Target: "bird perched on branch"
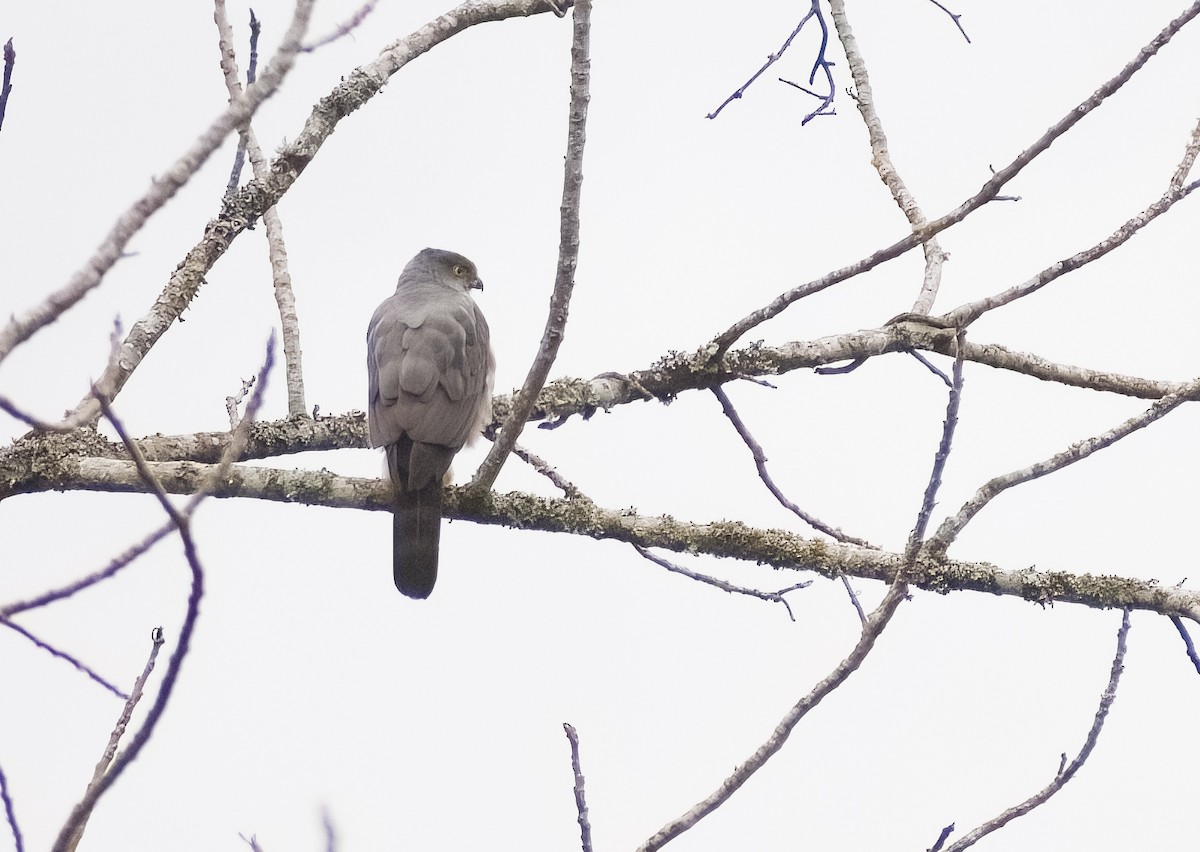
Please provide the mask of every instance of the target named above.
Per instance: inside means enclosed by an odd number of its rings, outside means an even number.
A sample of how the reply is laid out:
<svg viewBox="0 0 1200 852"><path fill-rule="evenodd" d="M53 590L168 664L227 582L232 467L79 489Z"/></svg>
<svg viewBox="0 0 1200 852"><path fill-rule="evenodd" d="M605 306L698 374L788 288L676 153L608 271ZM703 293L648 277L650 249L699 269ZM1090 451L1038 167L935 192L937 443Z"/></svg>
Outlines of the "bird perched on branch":
<svg viewBox="0 0 1200 852"><path fill-rule="evenodd" d="M367 336L369 400L368 413L370 446L384 448L393 491L393 564L395 585L403 594L415 598L428 598L436 581L444 486L453 456L489 423L495 364L487 324L470 291L484 288L474 264L460 254L428 247L417 254L402 270L395 293L379 306L370 320Z"/></svg>

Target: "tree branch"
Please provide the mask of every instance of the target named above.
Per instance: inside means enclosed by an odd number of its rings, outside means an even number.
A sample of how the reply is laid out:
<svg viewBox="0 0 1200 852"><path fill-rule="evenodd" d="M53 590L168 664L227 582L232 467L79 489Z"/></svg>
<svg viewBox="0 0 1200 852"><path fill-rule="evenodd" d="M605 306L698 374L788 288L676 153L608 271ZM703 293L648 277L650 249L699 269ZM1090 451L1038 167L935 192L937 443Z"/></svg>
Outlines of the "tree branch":
<svg viewBox="0 0 1200 852"><path fill-rule="evenodd" d="M471 489L481 492L489 490L519 437L556 358L565 330L578 260L583 156L586 139L587 110L590 99L590 24L591 0L576 0L573 11L573 36L570 72L570 103L560 219L560 244L556 277L541 342L521 389L492 446L470 484Z"/></svg>
<svg viewBox="0 0 1200 852"><path fill-rule="evenodd" d="M1070 781L1087 760L1097 743L1101 731L1116 694L1123 668L1123 661L1127 650L1126 641L1130 626L1130 613L1125 609L1117 636L1117 649L1111 666L1109 679L1083 747L1074 760L1059 772L1049 785L1020 804L1007 810L975 829L947 848L946 852L961 852L974 844L988 834L1001 828L1012 820L1028 813L1048 800Z"/></svg>
<svg viewBox="0 0 1200 852"><path fill-rule="evenodd" d="M909 235L869 256L781 294L767 305L749 314L715 337L710 345L712 358L717 358L750 329L778 315L794 302L867 271L896 258L959 222L997 196L1002 188L1051 145L1117 91L1186 25L1200 13L1200 0L1196 1L1165 27L1149 42L1114 76L1099 87L1090 97L1072 109L1010 163L993 174L980 190L953 210L915 230Z"/></svg>

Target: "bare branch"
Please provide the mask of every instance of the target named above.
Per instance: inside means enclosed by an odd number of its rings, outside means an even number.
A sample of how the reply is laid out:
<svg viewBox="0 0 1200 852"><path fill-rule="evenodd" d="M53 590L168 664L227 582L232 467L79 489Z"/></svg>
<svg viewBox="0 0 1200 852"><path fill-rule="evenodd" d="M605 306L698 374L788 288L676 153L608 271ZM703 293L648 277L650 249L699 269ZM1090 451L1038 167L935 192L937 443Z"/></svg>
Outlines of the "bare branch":
<svg viewBox="0 0 1200 852"><path fill-rule="evenodd" d="M907 586L899 581L891 586L880 605L871 613L858 642L851 652L830 674L803 697L786 713L767 740L710 795L687 812L666 825L639 847L639 852L651 852L658 849L694 825L725 802L782 747L800 720L829 694L844 683L849 676L859 667L907 594Z"/></svg>
<svg viewBox="0 0 1200 852"><path fill-rule="evenodd" d="M128 695L73 656L57 649L46 643L21 626L5 618L0 617L0 624L13 630L34 644L52 655L69 663L92 680L122 700L127 699Z"/></svg>
<svg viewBox="0 0 1200 852"><path fill-rule="evenodd" d="M1124 223L1105 239L1063 260L1054 263L1023 283L997 294L955 308L941 318L951 324L965 327L988 311L1004 306L1039 290L1055 280L1088 264L1108 254L1122 245L1143 228L1200 187L1200 180L1177 189L1171 188L1161 197L1138 214Z"/></svg>
<svg viewBox="0 0 1200 852"><path fill-rule="evenodd" d="M153 669L160 649L164 641L162 628L158 627L151 632L152 647L142 673L137 679L133 690L129 696L122 696L126 701L105 751L95 768L93 776L89 784L89 790L100 782L115 757L117 748L131 718L134 709L142 697L145 685ZM91 811L83 814L77 823L67 846L68 852L73 852L81 838Z"/></svg>
<svg viewBox="0 0 1200 852"><path fill-rule="evenodd" d="M1 767L0 770L0 799L4 806L6 820L12 833L16 852L24 852L23 839L15 813L15 809L8 788L7 779Z"/></svg>
<svg viewBox="0 0 1200 852"><path fill-rule="evenodd" d="M3 48L3 62L4 60L2 83L0 83L0 128L2 128L8 102L12 89L11 80L13 70L15 66L15 52L11 36L6 42Z"/></svg>
<svg viewBox="0 0 1200 852"><path fill-rule="evenodd" d="M847 534L811 515L787 498L772 479L766 466L767 458L762 448L751 434L722 387L713 387L712 392L720 402L723 411L751 453L760 479L769 491L783 507L790 511L811 527L841 542L874 549L875 546L866 541Z"/></svg>
<svg viewBox="0 0 1200 852"><path fill-rule="evenodd" d="M1072 109L1010 163L995 173L978 192L951 211L919 228L902 239L856 262L780 294L770 303L746 316L715 337L710 345L712 360L717 359L737 340L749 330L779 314L794 302L862 273L898 257L966 218L970 214L997 196L1001 188L1068 131L1117 91L1187 24L1200 14L1200 0L1196 1L1138 51L1137 55L1116 75L1104 83L1087 99Z"/></svg>
<svg viewBox="0 0 1200 852"><path fill-rule="evenodd" d="M783 569L815 572L831 579L845 575L891 583L903 567L902 555L802 537L784 530L755 528L736 521L688 522L669 516L648 516L626 509L606 509L582 500L567 500L516 492L493 492L485 502L465 498L467 487L446 488L445 517L521 529L573 534L686 553L699 553L763 563ZM1184 617L1200 623L1200 591L1160 586L1157 582L1117 576L1028 569L1003 570L989 563L959 561L936 557L927 551L903 574L912 586L944 593L951 590L967 590L1014 597L1042 604L1067 601L1097 608L1131 608ZM304 471L231 464L228 468L184 462L147 462L150 469L168 493L191 494L202 489L215 498L236 497L369 511L391 511L391 491L380 479L344 477L325 470ZM147 490L131 461L81 457L59 473L51 472L26 491L48 491L63 488L104 492L143 493Z"/></svg>
<svg viewBox="0 0 1200 852"><path fill-rule="evenodd" d="M201 136L116 222L95 253L66 285L20 316L14 316L0 331L0 361L7 357L14 348L61 315L101 283L103 277L119 258L130 239L139 231L146 221L186 183L230 132L250 118L265 99L276 90L292 67L314 0L298 0L293 21L278 52L259 81L217 118ZM127 341L123 357L128 355L130 372L149 347L139 350ZM111 400L124 382L111 382L106 372L99 383ZM99 409L96 405L83 420L93 420ZM130 334L137 334L140 328L136 325Z"/></svg>
<svg viewBox="0 0 1200 852"><path fill-rule="evenodd" d="M591 0L577 0L573 9L573 37L571 53L570 103L560 223L560 243L557 273L546 322L538 350L513 407L490 450L470 484L471 489L481 493L490 489L507 457L515 445L553 365L564 334L578 259L580 225L579 216L583 175L582 166L585 143L590 79L590 26Z"/></svg>
<svg viewBox="0 0 1200 852"><path fill-rule="evenodd" d="M965 329L960 329L957 336L958 354L954 362L952 386L949 396L942 435L917 519L908 541L905 552L905 563L912 563L915 559L924 539L929 520L936 503L936 496L942 482L942 475L951 450L953 437L957 424L963 384L963 343L965 343Z"/></svg>
<svg viewBox="0 0 1200 852"><path fill-rule="evenodd" d="M349 34L360 25L365 18L373 11L376 5L376 0L370 0L362 6L349 18L329 34L302 48L305 52L312 52Z"/></svg>
<svg viewBox="0 0 1200 852"><path fill-rule="evenodd" d="M6 619L18 613L42 607L67 598L84 589L110 578L130 564L138 557L149 550L152 546L175 530L174 521L168 521L140 542L132 546L111 561L106 567L87 576L64 586L44 592L34 598L16 602L0 607L0 618Z"/></svg>
<svg viewBox="0 0 1200 852"><path fill-rule="evenodd" d="M559 474L557 470L546 461L531 451L519 445L514 445L513 454L531 466L535 471L549 479L555 486L561 490L568 499L577 499L590 500L579 488Z"/></svg>
<svg viewBox="0 0 1200 852"><path fill-rule="evenodd" d="M1200 658L1187 628L1183 623L1180 617L1173 615L1170 618L1184 642L1187 655L1197 672L1200 673Z"/></svg>
<svg viewBox="0 0 1200 852"><path fill-rule="evenodd" d="M892 162L888 141L874 103L874 96L865 62L847 17L844 0L829 0L834 25L845 52L855 86L855 102L868 132L873 165L898 206L914 230L922 228L928 220ZM934 235L924 242L925 270L923 285L912 309L913 313L926 314L930 312L940 286L942 265L947 257Z"/></svg>
<svg viewBox="0 0 1200 852"><path fill-rule="evenodd" d="M929 0L936 6L949 16L969 45L972 41L961 24L961 14L955 14L938 0Z"/></svg>
<svg viewBox="0 0 1200 852"><path fill-rule="evenodd" d="M745 83L729 96L712 112L705 117L713 120L729 105L734 101L742 98L751 85L769 68L782 57L810 19L815 19L821 31L821 38L808 80L809 87L813 85L818 71L822 71L827 79L828 94L820 94L791 81L779 77L779 81L805 92L821 102L815 109L804 117L801 122L802 127L818 115L834 115L833 102L835 91L831 69L833 64L826 56L829 33L820 4L820 0L811 0L810 9L776 52L768 55L766 62Z"/></svg>
<svg viewBox="0 0 1200 852"><path fill-rule="evenodd" d="M961 852L974 844L988 834L1002 827L1012 820L1028 813L1048 800L1072 779L1089 757L1095 746L1115 697L1123 667L1123 662L1126 652L1126 640L1130 625L1130 612L1125 609L1117 636L1117 647L1110 671L1110 676L1084 745L1076 758L1058 772L1054 779L1043 789L1020 804L1007 810L965 835L948 848L946 852Z"/></svg>
<svg viewBox="0 0 1200 852"><path fill-rule="evenodd" d="M585 796L584 783L584 777L581 770L578 735L575 728L568 723L563 723L563 727L569 742L571 753L571 761L574 780L574 791L577 809L577 819L580 826L582 852L592 852L591 830Z"/></svg>
<svg viewBox="0 0 1200 852"><path fill-rule="evenodd" d="M282 225L277 206L273 205L263 212L263 222L267 240L275 295L282 333L289 417L308 417L303 384L302 355L299 324ZM241 90L231 27L226 14L224 0L215 0L214 19L218 29L222 71L231 101L239 97ZM248 154L256 181L265 182L269 176L269 165L258 143L251 124L247 123L238 129L241 137L239 155L243 150ZM257 49L258 23L251 10L252 41L250 54L255 57ZM248 74L248 81L253 82L252 69Z"/></svg>
<svg viewBox="0 0 1200 852"><path fill-rule="evenodd" d="M315 106L302 131L280 150L271 165L269 179L252 181L206 225L204 236L187 254L148 313L132 327L116 366L106 370L96 384L113 400L147 353L191 302L212 266L226 253L233 241L289 190L341 121L375 96L401 67L444 41L477 24L550 12L545 0L469 0L410 35L386 47L374 61L353 71ZM100 410L90 395L81 400L68 418L76 422L93 422ZM0 331L0 360L9 352L9 331ZM276 59L246 94L268 82ZM228 129L235 128L251 116L247 113L237 112Z"/></svg>
<svg viewBox="0 0 1200 852"><path fill-rule="evenodd" d="M1169 190L1178 191L1182 189L1185 181L1193 166L1200 151L1200 120L1193 129L1183 157L1169 183Z"/></svg>
<svg viewBox="0 0 1200 852"><path fill-rule="evenodd" d="M808 587L813 581L803 581L776 592L766 592L741 586L687 569L654 554L642 546L635 544L634 549L646 559L672 572L720 589L728 593L741 594L769 602L779 603L784 606L791 621L795 621L794 614L784 595L789 592Z"/></svg>
<svg viewBox="0 0 1200 852"><path fill-rule="evenodd" d="M1045 460L1025 468L996 477L981 486L956 514L944 521L929 542L929 551L934 554L944 554L968 522L994 498L1014 486L1040 478L1084 459L1162 418L1185 402L1200 397L1200 378L1178 392L1164 397L1139 414L1103 433L1074 443L1066 449Z"/></svg>

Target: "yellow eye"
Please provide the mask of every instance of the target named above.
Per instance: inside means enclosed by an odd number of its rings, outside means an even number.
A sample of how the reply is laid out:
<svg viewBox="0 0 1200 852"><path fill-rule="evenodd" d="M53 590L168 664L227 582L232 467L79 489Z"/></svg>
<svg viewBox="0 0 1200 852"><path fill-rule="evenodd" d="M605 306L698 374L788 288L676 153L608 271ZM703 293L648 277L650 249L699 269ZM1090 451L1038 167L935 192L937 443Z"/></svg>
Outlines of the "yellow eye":
<svg viewBox="0 0 1200 852"><path fill-rule="evenodd" d="M460 265L456 265L452 268L455 274L461 276L465 274L465 268Z"/></svg>

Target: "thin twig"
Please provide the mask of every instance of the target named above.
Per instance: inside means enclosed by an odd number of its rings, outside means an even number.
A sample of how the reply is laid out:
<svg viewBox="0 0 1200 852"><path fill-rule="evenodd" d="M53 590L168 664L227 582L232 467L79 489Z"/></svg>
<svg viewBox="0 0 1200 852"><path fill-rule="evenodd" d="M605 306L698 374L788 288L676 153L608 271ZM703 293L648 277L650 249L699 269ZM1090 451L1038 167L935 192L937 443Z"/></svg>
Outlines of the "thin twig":
<svg viewBox="0 0 1200 852"><path fill-rule="evenodd" d="M934 845L927 850L927 852L940 852L943 848L946 841L955 830L955 823L951 822L942 829Z"/></svg>
<svg viewBox="0 0 1200 852"><path fill-rule="evenodd" d="M1169 184L1169 190L1178 190L1182 188L1187 177L1191 170L1200 151L1200 121L1198 121L1185 148L1185 152L1172 177Z"/></svg>
<svg viewBox="0 0 1200 852"><path fill-rule="evenodd" d="M68 598L80 591L112 577L176 529L173 521L168 521L140 542L132 546L109 562L104 568L78 580L64 586L44 592L33 598L16 602L0 607L0 618L8 618L18 613L42 607Z"/></svg>
<svg viewBox="0 0 1200 852"><path fill-rule="evenodd" d="M1 767L0 770L0 799L4 806L6 819L12 833L16 852L24 852L23 839L15 813L15 808L8 789L7 779Z"/></svg>
<svg viewBox="0 0 1200 852"><path fill-rule="evenodd" d="M963 385L963 364L966 329L958 329L956 339L958 351L954 362L952 385L949 395L942 434L917 519L906 546L904 560L906 565L912 565L922 544L942 481L942 477L952 446L953 438L957 425Z"/></svg>
<svg viewBox="0 0 1200 852"><path fill-rule="evenodd" d="M741 594L769 602L781 603L786 610L791 621L796 620L789 604L784 596L789 592L809 587L813 581L802 581L775 592L766 592L741 586L687 569L653 553L636 543L633 547L641 556L670 571L733 594Z"/></svg>
<svg viewBox="0 0 1200 852"><path fill-rule="evenodd" d="M681 816L668 823L638 848L640 852L653 852L694 825L725 802L782 747L800 720L834 690L843 684L846 680L862 663L908 593L906 584L899 582L891 586L878 607L871 613L859 639L849 655L824 679L788 711L765 742L706 798Z"/></svg>
<svg viewBox="0 0 1200 852"><path fill-rule="evenodd" d="M938 0L929 0L936 6L949 16L969 45L972 41L961 24L961 14L955 14Z"/></svg>
<svg viewBox="0 0 1200 852"><path fill-rule="evenodd" d="M1171 615L1170 618L1184 642L1187 656L1199 674L1200 672L1200 659L1189 632L1180 617L1176 615Z"/></svg>
<svg viewBox="0 0 1200 852"><path fill-rule="evenodd" d="M6 42L3 48L3 59L4 63L2 83L0 83L0 128L2 128L8 102L12 89L11 80L13 70L15 66L15 51L11 36Z"/></svg>
<svg viewBox="0 0 1200 852"><path fill-rule="evenodd" d="M751 453L760 479L769 491L782 506L813 528L841 542L877 550L875 545L846 533L822 521L801 508L788 498L776 484L767 469L767 458L761 446L755 439L731 402L723 387L711 387L711 391L720 403L724 414L733 426Z"/></svg>
<svg viewBox="0 0 1200 852"><path fill-rule="evenodd" d="M34 644L52 655L69 663L79 671L122 700L128 699L128 695L83 663L71 655L57 649L46 643L38 638L25 628L5 618L0 617L0 624L13 630Z"/></svg>
<svg viewBox="0 0 1200 852"><path fill-rule="evenodd" d="M0 361L7 357L15 347L55 320L100 284L107 272L122 255L129 241L153 215L190 179L230 132L249 119L263 102L277 89L292 67L315 0L298 0L293 21L276 55L258 82L246 90L245 95L229 106L173 165L155 180L152 186L119 217L96 251L63 287L32 308L12 318L0 331ZM114 398L122 383L110 387L102 378L99 382L110 398ZM83 421L94 419L97 408L74 412ZM128 369L141 360L144 351L136 352Z"/></svg>
<svg viewBox="0 0 1200 852"><path fill-rule="evenodd" d="M767 69L780 60L810 19L815 19L821 30L821 38L808 80L809 86L813 85L818 70L824 71L828 87L828 94L821 94L786 79L779 78L779 81L798 89L821 101L820 105L802 119L802 126L818 115L834 115L832 107L835 90L831 70L832 62L827 59L826 54L829 33L820 4L820 0L811 0L810 8L802 19L788 36L778 51L768 55L766 61L751 77L729 96L712 112L705 117L710 120L715 119L727 106L743 97L747 91Z"/></svg>
<svg viewBox="0 0 1200 852"><path fill-rule="evenodd" d="M1162 418L1186 402L1200 397L1200 379L1196 379L1178 392L1166 396L1157 401L1142 413L1128 419L1104 433L1075 442L1066 449L1045 460L1015 471L993 478L979 488L955 515L946 519L929 542L930 551L935 555L943 555L969 521L998 495L1017 485L1040 478L1084 459Z"/></svg>
<svg viewBox="0 0 1200 852"><path fill-rule="evenodd" d="M561 490L568 499L577 499L590 500L579 488L565 478L552 466L546 461L531 451L519 445L514 445L513 454L531 466L535 471L549 479L555 486Z"/></svg>
<svg viewBox="0 0 1200 852"><path fill-rule="evenodd" d="M164 642L163 629L159 627L151 631L152 647L142 673L137 679L130 695L125 697L126 702L110 736L106 749L94 770L93 776L89 784L89 789L100 782L114 759L120 741L132 716L133 711L143 695L146 682L153 670L160 649ZM67 846L68 852L72 852L77 846L91 812L84 814L76 826L71 839Z"/></svg>
<svg viewBox="0 0 1200 852"><path fill-rule="evenodd" d="M592 852L591 830L585 796L584 777L582 773L579 752L579 741L576 729L568 723L563 723L563 727L570 745L572 770L574 778L574 792L577 810L577 819L580 826L582 852Z"/></svg>
<svg viewBox="0 0 1200 852"><path fill-rule="evenodd" d="M376 0L369 0L345 21L329 34L316 40L316 41L306 45L301 49L305 52L312 52L349 34L360 25L376 6Z"/></svg>
<svg viewBox="0 0 1200 852"><path fill-rule="evenodd" d="M780 504L812 527L842 542L872 549L876 549L874 545L845 533L812 516L786 497L770 475L766 465L767 459L765 453L748 429L722 387L717 385L712 391L722 406L723 411L751 453L760 479ZM859 617L862 624L866 624L866 615L848 578L843 575L841 579L844 587Z"/></svg>
<svg viewBox="0 0 1200 852"><path fill-rule="evenodd" d="M482 492L490 489L518 439L554 362L565 331L578 259L580 235L580 207L583 176L582 167L585 143L590 81L590 28L591 0L577 0L572 11L573 29L570 77L570 102L560 221L560 245L556 278L543 335L536 355L510 413L491 448L469 486L473 491Z"/></svg>
<svg viewBox="0 0 1200 852"><path fill-rule="evenodd" d="M1065 768L1061 766L1054 779L1043 789L1018 805L1008 809L965 835L949 847L945 852L961 852L988 834L1002 827L1012 820L1028 813L1048 800L1072 779L1086 761L1095 747L1107 716L1115 698L1116 692L1123 669L1123 662L1126 652L1126 640L1130 625L1130 613L1127 608L1123 613L1121 625L1117 635L1117 646L1107 686L1102 696L1091 727L1080 752Z"/></svg>
<svg viewBox="0 0 1200 852"><path fill-rule="evenodd" d="M1047 267L1029 279L1002 292L957 307L940 318L948 324L965 327L987 312L1014 302L1036 292L1052 282L1103 257L1121 246L1150 223L1192 194L1200 185L1199 180L1176 189L1172 187L1158 199L1119 227L1103 240Z"/></svg>

